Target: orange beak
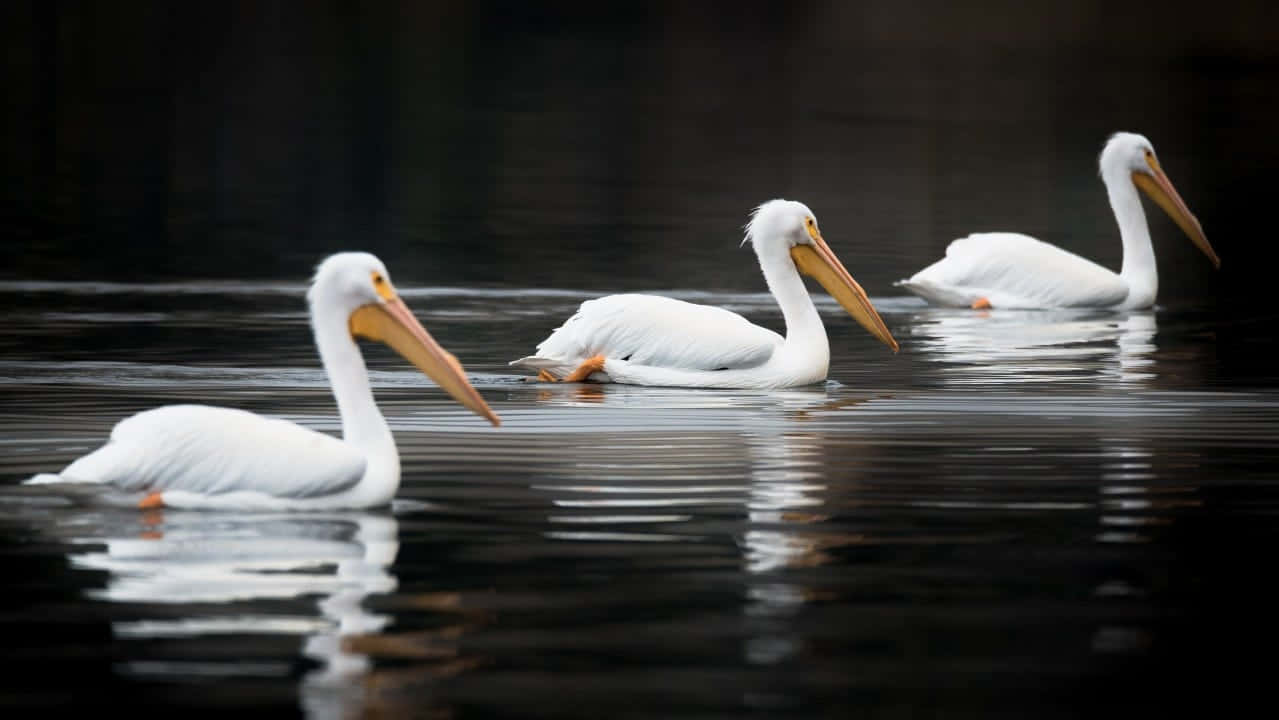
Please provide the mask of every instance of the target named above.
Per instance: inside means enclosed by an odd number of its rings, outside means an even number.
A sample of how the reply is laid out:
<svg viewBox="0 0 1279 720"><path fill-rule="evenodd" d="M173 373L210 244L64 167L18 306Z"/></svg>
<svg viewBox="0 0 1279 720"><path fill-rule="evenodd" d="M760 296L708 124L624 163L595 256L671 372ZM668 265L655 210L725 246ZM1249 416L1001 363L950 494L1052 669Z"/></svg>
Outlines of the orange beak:
<svg viewBox="0 0 1279 720"><path fill-rule="evenodd" d="M850 275L818 232L810 226L809 233L812 240L812 245L797 245L789 251L799 271L816 279L845 310L871 334L897 352L899 346L862 288Z"/></svg>
<svg viewBox="0 0 1279 720"><path fill-rule="evenodd" d="M1206 238L1198 220L1190 211L1160 167L1153 155L1148 154L1146 159L1151 173L1133 172L1132 177L1134 184L1143 191L1166 212L1200 250L1206 254L1218 270L1220 266L1220 260Z"/></svg>
<svg viewBox="0 0 1279 720"><path fill-rule="evenodd" d="M462 367L456 358L441 347L421 325L399 297L392 295L384 302L360 306L348 318L351 335L385 343L433 380L459 403L487 419L495 426L500 425L500 420L469 382Z"/></svg>

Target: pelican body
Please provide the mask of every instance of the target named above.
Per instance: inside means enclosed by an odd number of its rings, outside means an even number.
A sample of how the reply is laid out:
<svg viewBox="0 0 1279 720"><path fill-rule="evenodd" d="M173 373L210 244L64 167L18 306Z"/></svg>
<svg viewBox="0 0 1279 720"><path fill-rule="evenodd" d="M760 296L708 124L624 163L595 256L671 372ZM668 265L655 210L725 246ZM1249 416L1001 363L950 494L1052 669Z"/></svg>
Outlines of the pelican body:
<svg viewBox="0 0 1279 720"><path fill-rule="evenodd" d="M759 205L747 226L746 239L752 245L769 288L781 308L786 326L786 336L753 324L729 310L658 296L638 294L611 295L583 302L575 314L536 347L536 354L513 361L511 365L538 369L543 380L614 382L641 385L716 388L780 388L818 383L827 377L830 353L825 329L800 274L814 276L848 313L876 337L897 351L898 345L866 295L824 241L813 213L802 203L778 199Z"/></svg>
<svg viewBox="0 0 1279 720"><path fill-rule="evenodd" d="M285 421L234 409L196 405L166 406L141 412L116 424L106 445L78 459L57 474L36 475L28 484L93 486L105 498L149 507L318 510L373 507L388 504L400 485L400 462L393 435L374 401L364 361L356 343L357 337L381 341L393 348L462 404L497 425L499 420L467 380L458 360L437 344L398 297L382 262L368 253L340 253L320 263L308 295L311 323L317 347L342 419L341 440Z"/></svg>
<svg viewBox="0 0 1279 720"><path fill-rule="evenodd" d="M1219 268L1221 263L1197 221L1160 167L1150 141L1138 134L1119 132L1110 137L1099 157L1100 173L1124 243L1122 267L1119 274L1048 243L1018 233L978 233L952 241L942 259L897 284L935 305L982 308L1107 308L1129 310L1150 308L1155 302L1158 285L1155 258L1148 225L1138 193L1139 188L1167 212L1192 241Z"/></svg>

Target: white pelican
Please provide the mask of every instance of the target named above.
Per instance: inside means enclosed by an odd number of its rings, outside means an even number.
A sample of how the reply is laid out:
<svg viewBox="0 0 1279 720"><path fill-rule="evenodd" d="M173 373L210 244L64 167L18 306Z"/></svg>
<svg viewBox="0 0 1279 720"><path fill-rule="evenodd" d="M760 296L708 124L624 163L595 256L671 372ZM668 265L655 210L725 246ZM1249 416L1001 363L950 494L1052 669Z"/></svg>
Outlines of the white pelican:
<svg viewBox="0 0 1279 720"><path fill-rule="evenodd" d="M1160 167L1149 139L1137 134L1122 132L1112 135L1099 156L1100 173L1118 224L1123 244L1122 270L1118 274L1069 252L1018 233L977 233L951 242L942 259L897 284L933 304L958 307L1023 309L1089 307L1125 310L1150 308L1154 303L1158 284L1155 258L1146 218L1136 189L1140 188L1168 214L1218 269L1221 264L1200 226Z"/></svg>
<svg viewBox="0 0 1279 720"><path fill-rule="evenodd" d="M279 509L328 509L373 507L389 503L400 483L400 462L393 435L376 405L356 337L386 342L460 403L498 426L499 420L467 380L458 361L434 341L397 295L383 263L368 253L340 253L327 258L318 267L308 297L313 334L342 419L342 440L278 419L266 418L241 410L199 405L172 405L141 412L116 424L106 445L72 462L60 474L39 474L27 483L95 485L107 496L143 507Z"/></svg>
<svg viewBox="0 0 1279 720"><path fill-rule="evenodd" d="M827 378L830 350L823 324L799 273L815 277L852 317L896 352L898 345L860 286L855 282L822 237L814 214L802 203L778 199L759 205L747 226L745 241L751 241L769 288L783 312L787 333L785 338L730 311L659 296L635 294L611 295L582 303L577 312L538 346L535 354L509 364L539 369L542 380L618 382L631 384L712 388L779 388L817 383Z"/></svg>

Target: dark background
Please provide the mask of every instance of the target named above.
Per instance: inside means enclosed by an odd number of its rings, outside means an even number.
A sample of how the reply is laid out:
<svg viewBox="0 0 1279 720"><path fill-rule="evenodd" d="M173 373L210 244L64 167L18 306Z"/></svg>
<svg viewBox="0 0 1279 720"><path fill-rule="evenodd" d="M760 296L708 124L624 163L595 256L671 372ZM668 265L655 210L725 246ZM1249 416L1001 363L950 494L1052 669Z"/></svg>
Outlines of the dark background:
<svg viewBox="0 0 1279 720"><path fill-rule="evenodd" d="M1161 381L1172 385L1273 386L1273 170L1279 155L1279 4L1272 2L917 2L885 0L859 3L231 3L9 3L0 8L5 113L0 118L0 280L305 279L318 259L331 251L366 248L386 260L400 285L555 287L593 290L684 288L763 290L754 260L737 246L749 208L776 195L806 201L848 268L876 298L897 293L889 284L939 257L951 238L979 230L1022 230L1118 269L1120 242L1095 166L1106 135L1121 129L1145 133L1224 262L1216 272L1165 216L1148 204L1162 282L1159 334ZM1222 452L1201 496L1207 510L1177 523L1139 567L1169 577L1155 598L1175 597L1164 619L1173 638L1136 670L1099 676L1079 691L1079 702L1122 695L1121 714L1221 709L1269 690L1275 594L1265 590L1278 506L1247 453ZM174 351L181 330L114 325L95 332L134 334L115 345L162 362L195 361ZM43 567L6 560L19 577L58 572L47 592L71 592L60 547ZM440 336L450 341L496 331L468 319ZM6 354L43 356L49 345L25 346L32 333L15 335ZM47 341L66 355L98 350L71 335ZM75 393L34 406L103 409ZM100 644L81 625L64 628L64 643ZM9 669L37 669L44 684L62 681L16 654ZM223 336L198 327L200 358ZM1179 361L1196 371L1170 380L1164 368ZM7 414L25 430L25 404ZM1207 438L1229 449L1228 428ZM59 639L38 637L27 644L43 649ZM458 351L469 360L481 352L478 343ZM992 633L986 642L1017 643Z"/></svg>
<svg viewBox="0 0 1279 720"><path fill-rule="evenodd" d="M873 296L894 293L889 284L939 257L949 239L978 230L1020 230L1118 268L1119 238L1096 172L1096 155L1108 134L1120 128L1145 133L1224 261L1217 274L1162 213L1150 206L1166 305L1192 295L1196 302L1253 301L1269 286L1271 171L1279 154L1279 12L1273 2L1159 3L1101 1L944 3L894 1L853 3L263 3L13 3L0 10L6 109L0 131L0 276L12 279L305 278L320 256L341 249L367 249L385 259L401 283L607 289L689 287L763 289L752 260L734 250L749 208L775 195L804 200L817 212L829 240Z"/></svg>

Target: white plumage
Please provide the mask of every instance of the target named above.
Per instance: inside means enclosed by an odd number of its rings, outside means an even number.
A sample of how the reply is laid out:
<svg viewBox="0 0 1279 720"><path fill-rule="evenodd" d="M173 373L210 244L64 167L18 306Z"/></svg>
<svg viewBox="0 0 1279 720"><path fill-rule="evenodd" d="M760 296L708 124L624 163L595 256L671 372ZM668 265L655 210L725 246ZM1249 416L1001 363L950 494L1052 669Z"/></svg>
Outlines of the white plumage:
<svg viewBox="0 0 1279 720"><path fill-rule="evenodd" d="M1106 307L1121 304L1127 297L1130 289L1118 274L1079 256L1026 235L1014 233L978 233L952 241L947 248L945 258L898 284L936 305L969 307L980 298L986 298L993 308Z"/></svg>
<svg viewBox="0 0 1279 720"><path fill-rule="evenodd" d="M106 445L71 463L62 473L36 475L28 484L98 486L101 499L136 503L143 507L195 507L253 509L325 509L369 507L387 504L398 490L400 471L398 452L390 430L375 403L355 335L386 342L466 406L497 424L498 420L467 381L457 360L440 348L399 299L380 260L366 253L341 253L321 263L308 296L315 339L343 419L342 440L279 419L265 418L242 410L196 405L167 406L139 413L116 424Z"/></svg>
<svg viewBox="0 0 1279 720"><path fill-rule="evenodd" d="M59 474L65 481L106 483L122 491L143 492L178 490L205 495L219 495L248 490L282 498L304 498L329 495L350 489L363 477L367 463L364 453L334 437L279 419L263 417L243 410L199 405L172 405L141 412L116 424L107 445L75 461Z"/></svg>
<svg viewBox="0 0 1279 720"><path fill-rule="evenodd" d="M521 365L547 370L558 376L568 375L585 359L599 354L644 366L706 371L751 368L764 364L783 343L785 339L774 331L755 325L736 313L717 307L692 303L666 297L640 294L618 294L587 301L557 330L537 347L537 355L515 362Z"/></svg>
<svg viewBox="0 0 1279 720"><path fill-rule="evenodd" d="M637 294L612 295L584 302L573 316L537 346L536 353L510 364L542 370L554 379L579 379L647 385L725 388L771 388L809 384L825 380L829 363L829 346L822 323L800 276L800 270L817 278L863 326L895 350L896 343L860 287L852 279L823 240L812 212L801 203L775 199L758 207L747 229L747 239L751 242L771 292L778 301L786 323L786 336L753 324L729 310L657 296Z"/></svg>
<svg viewBox="0 0 1279 720"><path fill-rule="evenodd" d="M1141 188L1177 222L1190 238L1218 267L1220 263L1197 222L1158 165L1151 143L1141 135L1118 132L1109 139L1099 158L1100 173L1120 230L1124 251L1122 270L1117 273L1074 254L1025 235L1013 233L982 233L955 240L948 246L945 257L898 284L931 303L944 306L1012 308L1069 308L1086 307L1127 309L1151 308L1157 295L1158 277L1149 230L1137 190Z"/></svg>

